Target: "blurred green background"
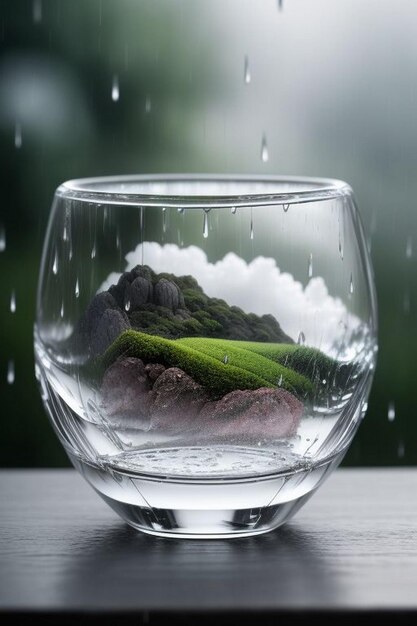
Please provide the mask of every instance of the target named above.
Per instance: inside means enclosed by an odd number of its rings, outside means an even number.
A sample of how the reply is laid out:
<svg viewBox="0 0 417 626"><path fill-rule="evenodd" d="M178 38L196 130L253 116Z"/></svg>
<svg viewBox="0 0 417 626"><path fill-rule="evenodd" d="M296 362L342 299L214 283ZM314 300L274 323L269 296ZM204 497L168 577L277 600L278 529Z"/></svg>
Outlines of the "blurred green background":
<svg viewBox="0 0 417 626"><path fill-rule="evenodd" d="M353 465L413 465L417 463L417 419L414 413L417 289L417 213L415 209L417 178L417 3L412 0L339 0L333 3L326 0L169 0L0 0L0 250L0 326L1 344L0 377L2 435L0 443L0 466L59 466L69 464L44 414L33 373L32 333L38 268L42 242L54 189L65 179L97 175L158 172L215 172L293 174L342 178L354 187L370 242L378 292L380 325L379 361L367 415L343 463ZM261 161L261 142L264 132L268 142L269 162ZM9 360L15 361L15 381L7 382ZM245 56L250 67L251 83L244 82ZM16 312L10 312L11 292L16 291Z"/></svg>

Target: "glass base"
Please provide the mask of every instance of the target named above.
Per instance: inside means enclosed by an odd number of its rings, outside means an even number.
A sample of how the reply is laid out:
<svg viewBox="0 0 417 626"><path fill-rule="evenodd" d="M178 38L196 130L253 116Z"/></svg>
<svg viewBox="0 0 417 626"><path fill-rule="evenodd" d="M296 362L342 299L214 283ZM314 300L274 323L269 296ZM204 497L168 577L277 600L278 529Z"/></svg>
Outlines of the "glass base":
<svg viewBox="0 0 417 626"><path fill-rule="evenodd" d="M209 480L188 480L140 475L118 470L90 465L76 457L71 457L73 464L96 491L113 510L132 527L143 532L161 537L184 538L210 538L214 539L252 536L269 532L289 520L308 499L339 462L339 456L310 469L270 476L239 479Z"/></svg>

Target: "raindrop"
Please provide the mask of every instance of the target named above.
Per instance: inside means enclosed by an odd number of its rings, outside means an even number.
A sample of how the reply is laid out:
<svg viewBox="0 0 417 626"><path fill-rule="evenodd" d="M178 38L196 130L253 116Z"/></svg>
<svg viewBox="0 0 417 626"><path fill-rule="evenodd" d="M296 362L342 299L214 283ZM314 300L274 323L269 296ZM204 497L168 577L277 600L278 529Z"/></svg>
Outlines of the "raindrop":
<svg viewBox="0 0 417 626"><path fill-rule="evenodd" d="M55 275L58 273L58 258L57 249L55 252L55 255L53 263L52 270Z"/></svg>
<svg viewBox="0 0 417 626"><path fill-rule="evenodd" d="M283 375L281 374L277 382L278 387L281 387L283 380Z"/></svg>
<svg viewBox="0 0 417 626"><path fill-rule="evenodd" d="M11 359L8 361L7 376L7 382L10 386L11 385L15 382L15 366L14 361L15 360Z"/></svg>
<svg viewBox="0 0 417 626"><path fill-rule="evenodd" d="M72 244L71 242L68 255L69 260L70 262L73 256L73 251Z"/></svg>
<svg viewBox="0 0 417 626"><path fill-rule="evenodd" d="M120 237L119 233L117 233L116 238L116 249L119 249L120 247Z"/></svg>
<svg viewBox="0 0 417 626"><path fill-rule="evenodd" d="M5 229L3 225L0 225L0 252L1 252L5 251L6 247L6 234Z"/></svg>
<svg viewBox="0 0 417 626"><path fill-rule="evenodd" d="M393 422L395 419L396 415L395 406L394 402L390 402L388 406L388 421Z"/></svg>
<svg viewBox="0 0 417 626"><path fill-rule="evenodd" d="M16 299L15 290L13 290L11 294L10 303L10 311L11 313L15 313L16 311Z"/></svg>
<svg viewBox="0 0 417 626"><path fill-rule="evenodd" d="M68 227L64 226L63 235L63 239L64 241L68 241L68 235L67 228Z"/></svg>
<svg viewBox="0 0 417 626"><path fill-rule="evenodd" d="M351 272L350 279L349 290L349 294L352 295L354 291L353 277Z"/></svg>
<svg viewBox="0 0 417 626"><path fill-rule="evenodd" d="M250 228L250 239L252 240L254 239L254 235L253 218L253 211L251 207L251 211Z"/></svg>
<svg viewBox="0 0 417 626"><path fill-rule="evenodd" d="M231 208L231 212L234 216L236 214L237 208L238 207L234 206L232 207Z"/></svg>
<svg viewBox="0 0 417 626"><path fill-rule="evenodd" d="M269 155L268 151L267 142L265 134L264 133L262 137L261 150L261 159L264 163L268 161L269 159Z"/></svg>
<svg viewBox="0 0 417 626"><path fill-rule="evenodd" d="M339 225L338 234L338 248L340 257L343 262L344 256L343 235L343 222L341 225L341 218L342 208L339 213L338 220L338 227ZM343 220L343 216L342 214L342 218Z"/></svg>
<svg viewBox="0 0 417 626"><path fill-rule="evenodd" d="M112 83L112 87L111 96L113 101L116 102L119 100L119 80L117 75L114 75L113 78Z"/></svg>
<svg viewBox="0 0 417 626"><path fill-rule="evenodd" d="M15 147L16 149L20 149L22 145L22 131L20 123L16 122L15 127L14 141Z"/></svg>
<svg viewBox="0 0 417 626"><path fill-rule="evenodd" d="M177 210L178 213L183 214L184 210L184 208L182 207L178 207Z"/></svg>
<svg viewBox="0 0 417 626"><path fill-rule="evenodd" d="M406 257L407 259L411 259L413 254L413 246L412 237L410 236L408 236L406 246Z"/></svg>
<svg viewBox="0 0 417 626"><path fill-rule="evenodd" d="M63 318L64 316L64 304L62 300L62 302L60 312L60 317Z"/></svg>
<svg viewBox="0 0 417 626"><path fill-rule="evenodd" d="M80 294L79 281L77 276L75 287L75 294L76 298L78 298Z"/></svg>
<svg viewBox="0 0 417 626"><path fill-rule="evenodd" d="M151 99L149 95L147 95L145 101L145 111L147 114L151 112L152 104Z"/></svg>
<svg viewBox="0 0 417 626"><path fill-rule="evenodd" d="M284 212L288 212L289 208L290 205L288 204L284 204L282 205L283 207Z"/></svg>
<svg viewBox="0 0 417 626"><path fill-rule="evenodd" d="M283 8L283 0L277 0L277 6L279 11L281 11Z"/></svg>
<svg viewBox="0 0 417 626"><path fill-rule="evenodd" d="M327 384L327 380L325 379L323 379L322 382L323 385L326 385Z"/></svg>
<svg viewBox="0 0 417 626"><path fill-rule="evenodd" d="M247 55L245 55L244 62L244 82L245 84L249 84L251 81L251 77L249 64L249 60Z"/></svg>
<svg viewBox="0 0 417 626"><path fill-rule="evenodd" d="M166 231L166 207L162 207L162 214L163 230L164 234Z"/></svg>
<svg viewBox="0 0 417 626"><path fill-rule="evenodd" d="M405 454L405 449L404 442L402 441L400 441L398 445L397 453L399 458L403 458Z"/></svg>
<svg viewBox="0 0 417 626"><path fill-rule="evenodd" d="M311 278L312 278L313 274L313 256L311 252L309 256L308 267L308 277Z"/></svg>
<svg viewBox="0 0 417 626"><path fill-rule="evenodd" d="M91 259L94 259L96 256L96 244L95 242L91 251Z"/></svg>
<svg viewBox="0 0 417 626"><path fill-rule="evenodd" d="M128 297L125 302L125 306L124 307L126 312L130 311L131 305L130 299Z"/></svg>
<svg viewBox="0 0 417 626"><path fill-rule="evenodd" d="M304 331L300 331L297 341L297 344L300 345L304 345L305 343L305 336L303 332Z"/></svg>
<svg viewBox="0 0 417 626"><path fill-rule="evenodd" d="M208 237L208 232L209 228L208 223L208 215L207 211L204 211L203 228L203 237L206 238Z"/></svg>
<svg viewBox="0 0 417 626"><path fill-rule="evenodd" d="M223 363L226 364L228 363L229 359L228 355L225 355L223 359Z"/></svg>
<svg viewBox="0 0 417 626"><path fill-rule="evenodd" d="M34 23L39 24L42 20L42 0L34 0L32 9L33 19Z"/></svg>

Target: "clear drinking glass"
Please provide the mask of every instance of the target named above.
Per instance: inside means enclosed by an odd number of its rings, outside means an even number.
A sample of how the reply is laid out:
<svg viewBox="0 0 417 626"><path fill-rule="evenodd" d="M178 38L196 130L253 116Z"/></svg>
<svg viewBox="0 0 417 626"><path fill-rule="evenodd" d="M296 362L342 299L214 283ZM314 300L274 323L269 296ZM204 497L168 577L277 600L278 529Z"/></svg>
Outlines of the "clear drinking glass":
<svg viewBox="0 0 417 626"><path fill-rule="evenodd" d="M269 531L289 519L340 462L365 412L376 358L376 303L370 260L352 190L346 183L333 180L269 177L187 176L138 176L70 181L57 188L47 231L40 273L35 334L36 370L44 403L56 432L74 466L113 509L133 527L152 534L185 537L226 537L252 535Z"/></svg>

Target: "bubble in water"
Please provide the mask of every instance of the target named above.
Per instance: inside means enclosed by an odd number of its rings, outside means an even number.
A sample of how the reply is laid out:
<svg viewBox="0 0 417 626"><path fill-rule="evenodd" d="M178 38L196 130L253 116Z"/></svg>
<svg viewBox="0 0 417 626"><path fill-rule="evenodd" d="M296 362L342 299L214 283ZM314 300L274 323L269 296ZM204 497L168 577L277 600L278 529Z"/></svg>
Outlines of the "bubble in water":
<svg viewBox="0 0 417 626"><path fill-rule="evenodd" d="M304 331L300 331L297 341L297 344L302 345L306 344L305 343L305 336L303 332Z"/></svg>
<svg viewBox="0 0 417 626"><path fill-rule="evenodd" d="M251 81L251 76L249 64L249 60L247 55L245 55L244 62L244 82L245 84L249 84Z"/></svg>
<svg viewBox="0 0 417 626"><path fill-rule="evenodd" d="M284 212L288 212L289 208L290 205L288 204L284 204L282 205L283 207Z"/></svg>
<svg viewBox="0 0 417 626"><path fill-rule="evenodd" d="M41 23L42 19L42 0L33 0L32 14L34 23L38 24Z"/></svg>
<svg viewBox="0 0 417 626"><path fill-rule="evenodd" d="M413 246L412 237L410 236L408 236L406 246L406 257L407 259L411 259L413 254Z"/></svg>
<svg viewBox="0 0 417 626"><path fill-rule="evenodd" d="M403 458L405 454L405 446L403 441L400 441L398 444L397 453L399 458Z"/></svg>
<svg viewBox="0 0 417 626"><path fill-rule="evenodd" d="M250 239L253 240L254 238L254 233L253 216L253 211L251 208L250 230Z"/></svg>
<svg viewBox="0 0 417 626"><path fill-rule="evenodd" d="M76 298L78 298L80 294L79 281L78 277L77 276L75 287L75 294Z"/></svg>
<svg viewBox="0 0 417 626"><path fill-rule="evenodd" d="M15 147L16 149L20 149L22 145L22 131L20 123L16 122L15 127L14 141Z"/></svg>
<svg viewBox="0 0 417 626"><path fill-rule="evenodd" d="M13 290L11 294L10 303L10 311L11 313L15 313L16 311L16 299L15 290Z"/></svg>
<svg viewBox="0 0 417 626"><path fill-rule="evenodd" d="M393 421L395 420L396 414L395 406L394 402L390 402L388 406L388 421L392 422Z"/></svg>
<svg viewBox="0 0 417 626"><path fill-rule="evenodd" d="M231 208L231 212L234 216L236 214L237 208L238 207L234 206L232 207Z"/></svg>
<svg viewBox="0 0 417 626"><path fill-rule="evenodd" d="M312 278L313 274L313 256L311 252L309 256L308 267L308 277L311 278Z"/></svg>
<svg viewBox="0 0 417 626"><path fill-rule="evenodd" d="M91 259L94 259L96 256L96 244L95 242L91 251Z"/></svg>
<svg viewBox="0 0 417 626"><path fill-rule="evenodd" d="M8 361L7 374L7 382L10 386L11 385L15 382L15 366L14 361L15 360L11 359Z"/></svg>
<svg viewBox="0 0 417 626"><path fill-rule="evenodd" d="M223 363L226 364L229 362L229 358L228 355L225 355L223 359Z"/></svg>
<svg viewBox="0 0 417 626"><path fill-rule="evenodd" d="M1 252L5 251L6 247L6 234L5 229L3 225L0 225L0 252Z"/></svg>
<svg viewBox="0 0 417 626"><path fill-rule="evenodd" d="M354 289L353 276L351 272L350 279L349 290L349 294L352 295L354 291Z"/></svg>
<svg viewBox="0 0 417 626"><path fill-rule="evenodd" d="M283 380L283 375L281 374L277 382L278 387L281 387Z"/></svg>
<svg viewBox="0 0 417 626"><path fill-rule="evenodd" d="M261 159L264 163L268 161L269 160L269 156L267 144L266 136L264 133L262 137L261 150Z"/></svg>
<svg viewBox="0 0 417 626"><path fill-rule="evenodd" d="M120 94L119 91L119 80L117 75L115 74L113 77L112 84L111 97L114 102L118 102Z"/></svg>
<svg viewBox="0 0 417 626"><path fill-rule="evenodd" d="M206 238L208 237L208 229L209 231L208 222L208 215L207 211L204 211L203 226L203 237Z"/></svg>
<svg viewBox="0 0 417 626"><path fill-rule="evenodd" d="M56 249L55 254L55 255L53 263L52 270L55 275L58 273L58 254Z"/></svg>
<svg viewBox="0 0 417 626"><path fill-rule="evenodd" d="M147 95L145 101L145 111L146 113L150 113L151 112L152 104L151 99L149 95Z"/></svg>

